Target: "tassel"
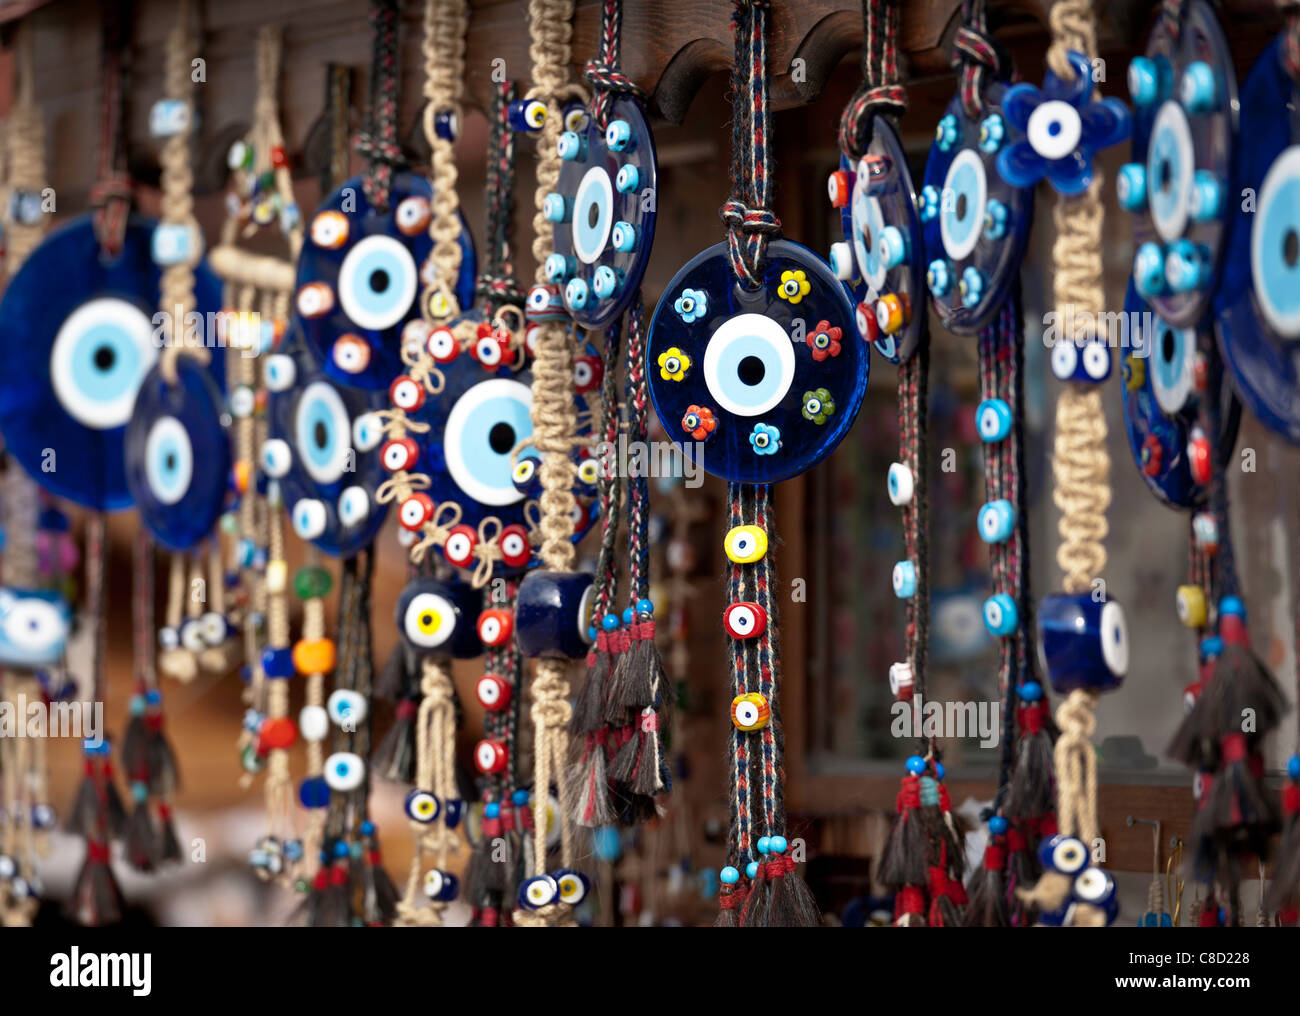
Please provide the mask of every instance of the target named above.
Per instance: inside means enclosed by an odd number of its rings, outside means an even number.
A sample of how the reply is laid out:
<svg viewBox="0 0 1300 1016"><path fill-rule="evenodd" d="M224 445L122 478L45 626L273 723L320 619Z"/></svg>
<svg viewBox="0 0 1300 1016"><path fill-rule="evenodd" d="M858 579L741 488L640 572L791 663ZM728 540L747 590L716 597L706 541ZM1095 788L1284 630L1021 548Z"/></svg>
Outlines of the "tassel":
<svg viewBox="0 0 1300 1016"><path fill-rule="evenodd" d="M610 632L609 638L610 656L610 675L605 684L603 706L603 713L606 723L614 727L623 727L627 720L627 708L623 705L624 695L623 688L630 678L628 667L628 658L631 645L630 636L626 628L619 628Z"/></svg>
<svg viewBox="0 0 1300 1016"><path fill-rule="evenodd" d="M84 838L88 838L107 826L106 803L100 794L95 775L95 764L91 758L86 758L84 766L84 776L67 819L66 828L68 832Z"/></svg>
<svg viewBox="0 0 1300 1016"><path fill-rule="evenodd" d="M794 860L784 853L786 842L785 837L772 837L772 857L767 864L767 876L769 884L765 927L815 927L821 924L820 913L811 892L801 877L797 874Z"/></svg>
<svg viewBox="0 0 1300 1016"><path fill-rule="evenodd" d="M419 702L406 697L398 703L394 721L374 752L372 766L381 777L391 782L412 784L415 778L416 752L415 720L418 713Z"/></svg>
<svg viewBox="0 0 1300 1016"><path fill-rule="evenodd" d="M134 773L147 768L147 729L145 715L147 707L144 690L141 686L131 698L129 705L130 718L123 735L120 752L123 767L125 771Z"/></svg>
<svg viewBox="0 0 1300 1016"><path fill-rule="evenodd" d="M147 789L144 784L134 784L138 802L127 823L124 837L126 858L131 867L142 872L152 872L160 859L160 847L154 829L147 798Z"/></svg>
<svg viewBox="0 0 1300 1016"><path fill-rule="evenodd" d="M161 712L150 714L146 719L148 779L148 789L153 795L166 798L172 797L179 788L179 776L174 752L163 731L163 718Z"/></svg>
<svg viewBox="0 0 1300 1016"><path fill-rule="evenodd" d="M1295 902L1300 891L1300 755L1293 755L1288 762L1289 781L1282 791L1282 809L1285 816L1283 829L1273 867L1273 876L1270 882L1265 905L1267 912L1281 912Z"/></svg>
<svg viewBox="0 0 1300 1016"><path fill-rule="evenodd" d="M581 691L575 700L569 730L573 737L590 735L603 726L603 700L605 685L610 677L611 661L609 649L609 635L603 627L597 633L595 645L587 657L588 674Z"/></svg>
<svg viewBox="0 0 1300 1016"><path fill-rule="evenodd" d="M373 841L368 844L363 875L363 921L368 927L388 926L396 915L400 896L390 877L382 865L380 851Z"/></svg>
<svg viewBox="0 0 1300 1016"><path fill-rule="evenodd" d="M489 801L485 806L481 827L480 840L471 856L466 869L464 897L476 904L491 895L499 897L504 888L505 871L512 861L509 853L498 862L493 856L498 839L508 843L504 835L504 824L501 818L501 804Z"/></svg>
<svg viewBox="0 0 1300 1016"><path fill-rule="evenodd" d="M878 877L883 884L901 890L905 887L925 886L927 876L926 869L927 843L926 833L920 818L920 777L910 772L901 779L896 802L897 817L883 853Z"/></svg>
<svg viewBox="0 0 1300 1016"><path fill-rule="evenodd" d="M1010 912L1002 875L1007 863L1007 853L1003 836L993 833L993 820L1001 820L1004 831L1006 820L994 815L990 822L990 840L985 850L983 864L971 877L967 887L969 902L962 922L965 927L1008 927L1011 923Z"/></svg>
<svg viewBox="0 0 1300 1016"><path fill-rule="evenodd" d="M160 850L160 859L165 862L176 862L182 860L182 854L172 818L172 810L168 804L160 802L158 806L160 831L159 838L161 843Z"/></svg>
<svg viewBox="0 0 1300 1016"><path fill-rule="evenodd" d="M739 926L739 915L746 902L749 889L738 881L734 883L722 883L719 894L719 912L713 923L713 927L725 927L734 928ZM735 873L736 869L732 868L730 872Z"/></svg>
<svg viewBox="0 0 1300 1016"><path fill-rule="evenodd" d="M350 885L350 867L347 857L336 861L327 869L327 885L320 892L314 915L314 927L352 927L352 915Z"/></svg>
<svg viewBox="0 0 1300 1016"><path fill-rule="evenodd" d="M114 773L111 763L106 758L102 765L102 769L108 826L113 838L120 839L125 831L127 820L127 812L114 778Z"/></svg>
<svg viewBox="0 0 1300 1016"><path fill-rule="evenodd" d="M582 758L568 768L569 799L575 802L572 817L575 823L584 827L597 828L611 824L615 818L610 792L606 752L607 728L602 727L594 733L586 735L586 745Z"/></svg>
<svg viewBox="0 0 1300 1016"><path fill-rule="evenodd" d="M373 695L387 702L400 702L410 687L410 674L413 669L410 665L408 651L404 643L399 643L397 647L390 653L374 684L372 691Z"/></svg>
<svg viewBox="0 0 1300 1016"><path fill-rule="evenodd" d="M1267 855L1268 841L1280 824L1273 800L1260 787L1264 764L1258 754L1248 748L1246 734L1232 733L1222 738L1220 744L1221 770L1216 773L1202 796L1201 806L1192 823L1190 838L1195 846L1195 870L1200 880L1209 881L1216 876L1219 859L1225 854L1237 855L1246 850L1262 858Z"/></svg>
<svg viewBox="0 0 1300 1016"><path fill-rule="evenodd" d="M72 900L73 915L84 926L102 926L119 923L122 916L122 899L120 889L109 865L109 848L106 844L96 840L88 840L86 858L75 884Z"/></svg>
<svg viewBox="0 0 1300 1016"><path fill-rule="evenodd" d="M1047 704L1038 688L1039 699L1022 703L1016 710L1017 728L1021 733L1016 749L1015 765L1008 786L1006 802L1006 814L1012 818L1036 818L1052 811L1055 806L1055 788L1053 783L1055 727Z"/></svg>
<svg viewBox="0 0 1300 1016"><path fill-rule="evenodd" d="M656 697L655 689L665 681L662 665L655 642L655 623L652 615L643 613L629 623L627 634L627 648L620 658L620 665L625 668L616 687L619 706L626 710L639 712L646 707L653 705Z"/></svg>
<svg viewBox="0 0 1300 1016"><path fill-rule="evenodd" d="M756 873L750 884L746 898L739 914L739 927L766 927L770 887L767 877L767 862L765 858L758 863Z"/></svg>
<svg viewBox="0 0 1300 1016"><path fill-rule="evenodd" d="M609 764L608 771L611 779L621 784L630 785L635 776L637 764L640 757L642 742L634 726L628 725L621 729L618 735L621 740L621 744Z"/></svg>

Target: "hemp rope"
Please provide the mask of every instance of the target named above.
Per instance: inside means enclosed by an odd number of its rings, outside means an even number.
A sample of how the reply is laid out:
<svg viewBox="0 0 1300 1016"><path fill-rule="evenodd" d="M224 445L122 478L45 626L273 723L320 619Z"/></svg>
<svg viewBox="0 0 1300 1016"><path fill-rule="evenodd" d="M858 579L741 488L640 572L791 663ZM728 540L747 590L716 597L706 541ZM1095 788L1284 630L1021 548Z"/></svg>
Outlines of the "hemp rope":
<svg viewBox="0 0 1300 1016"><path fill-rule="evenodd" d="M47 183L45 161L46 130L42 113L35 102L33 29L26 20L20 28L16 55L17 71L16 100L7 122L5 139L8 179L2 193L5 223L5 246L9 263L8 274L12 277L26 258L41 243L46 227L43 212L40 220L29 225L13 220L10 216L10 200L13 195L21 193L39 196Z"/></svg>
<svg viewBox="0 0 1300 1016"><path fill-rule="evenodd" d="M573 367L577 342L568 322L545 322L538 326L532 388L533 447L541 454L541 556L544 567L557 571L572 571L576 552L571 542L575 501L572 491L577 469L569 454L579 424L574 401ZM547 117L538 138L533 249L537 284L546 284L544 264L554 249L554 227L541 212L546 196L556 189L561 164L556 145L562 126L561 103L568 97L584 98L581 88L568 82L574 0L529 0L533 85L526 97L547 103ZM534 729L533 832L533 875L541 876L547 868L547 837L551 814L547 801L553 776L558 782L562 864L568 868L573 862L573 838L567 781L562 779L568 747L567 729L572 711L569 701L568 660L545 658L538 660L530 686ZM535 911L515 909L514 920L518 926L548 926L573 924L570 906L557 902Z"/></svg>
<svg viewBox="0 0 1300 1016"><path fill-rule="evenodd" d="M1063 589L1072 595L1087 592L1105 565L1106 512L1111 499L1106 424L1099 385L1067 384L1058 397L1053 454L1054 501L1061 513L1057 562L1065 574ZM1057 234L1053 249L1055 302L1059 320L1074 321L1073 334L1057 341L1085 342L1094 336L1097 317L1105 306L1102 278L1102 177L1099 170L1087 192L1075 198L1059 198L1053 211ZM1098 692L1076 689L1068 695L1055 714L1060 733L1054 753L1058 797L1057 818L1060 833L1080 838L1089 849L1098 832L1096 754L1092 741ZM1049 16L1053 39L1046 58L1050 69L1064 82L1076 76L1067 55L1070 50L1096 57L1095 21L1090 0L1058 0ZM1076 909L1075 925L1102 926L1105 918L1101 910L1081 903ZM1042 901L1046 879L1023 897Z"/></svg>

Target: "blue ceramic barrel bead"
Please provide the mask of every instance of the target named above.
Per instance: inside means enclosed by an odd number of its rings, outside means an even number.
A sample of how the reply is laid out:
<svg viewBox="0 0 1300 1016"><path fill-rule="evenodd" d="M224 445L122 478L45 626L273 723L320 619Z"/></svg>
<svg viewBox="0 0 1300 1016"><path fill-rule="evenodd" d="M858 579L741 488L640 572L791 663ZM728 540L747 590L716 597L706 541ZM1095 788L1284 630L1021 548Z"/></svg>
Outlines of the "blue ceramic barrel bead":
<svg viewBox="0 0 1300 1016"><path fill-rule="evenodd" d="M1091 593L1071 594L1061 593L1044 597L1038 609L1038 629L1041 653L1053 690L1058 694L1067 694L1073 690L1106 691L1119 687L1127 671L1129 651L1125 618L1122 607L1113 600L1095 599Z"/></svg>
<svg viewBox="0 0 1300 1016"><path fill-rule="evenodd" d="M396 621L399 632L410 647L418 652L446 654L458 659L469 659L482 655L482 646L478 638L475 623L482 605L481 596L469 583L455 581L445 582L429 578L419 578L410 582L401 593L396 604Z"/></svg>
<svg viewBox="0 0 1300 1016"><path fill-rule="evenodd" d="M515 635L520 651L528 658L546 657L580 658L586 655L588 649L587 630L589 622L592 575L583 573L537 570L528 574L520 584L515 605Z"/></svg>

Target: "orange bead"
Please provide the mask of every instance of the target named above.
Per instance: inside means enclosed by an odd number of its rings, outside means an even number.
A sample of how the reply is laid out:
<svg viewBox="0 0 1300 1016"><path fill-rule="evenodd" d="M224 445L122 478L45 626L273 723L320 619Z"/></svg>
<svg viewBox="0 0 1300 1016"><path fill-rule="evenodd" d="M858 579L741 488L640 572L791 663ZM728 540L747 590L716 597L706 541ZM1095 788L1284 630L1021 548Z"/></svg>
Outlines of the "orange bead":
<svg viewBox="0 0 1300 1016"><path fill-rule="evenodd" d="M246 460L237 460L233 466L233 478L236 491L241 494L247 493L251 472L251 464Z"/></svg>
<svg viewBox="0 0 1300 1016"><path fill-rule="evenodd" d="M336 646L332 640L323 638L315 640L300 640L294 645L292 656L295 669L299 674L328 673L334 669L336 661Z"/></svg>
<svg viewBox="0 0 1300 1016"><path fill-rule="evenodd" d="M296 743L298 735L297 727L292 719L285 717L267 718L260 727L259 738L261 748L268 750L281 750L290 748Z"/></svg>

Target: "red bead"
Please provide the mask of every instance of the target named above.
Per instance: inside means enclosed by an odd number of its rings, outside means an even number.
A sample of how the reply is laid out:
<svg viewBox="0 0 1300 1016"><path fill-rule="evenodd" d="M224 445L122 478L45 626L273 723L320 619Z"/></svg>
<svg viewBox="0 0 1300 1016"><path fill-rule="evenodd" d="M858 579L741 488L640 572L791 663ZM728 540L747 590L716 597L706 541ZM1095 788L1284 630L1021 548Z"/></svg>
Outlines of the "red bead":
<svg viewBox="0 0 1300 1016"><path fill-rule="evenodd" d="M298 736L297 728L293 720L286 717L276 717L264 720L259 731L259 749L264 751L275 750L284 750L293 746Z"/></svg>
<svg viewBox="0 0 1300 1016"><path fill-rule="evenodd" d="M603 380L603 365L599 357L594 355L584 355L576 358L574 364L574 381L576 392L584 393L598 388Z"/></svg>
<svg viewBox="0 0 1300 1016"><path fill-rule="evenodd" d="M399 509L399 521L402 527L413 532L420 530L427 521L432 518L435 509L435 505L431 497L423 492L416 492L402 502Z"/></svg>
<svg viewBox="0 0 1300 1016"><path fill-rule="evenodd" d="M1211 480L1211 457L1209 440L1200 426L1192 429L1188 444L1188 452L1189 464L1193 480L1199 485L1206 486Z"/></svg>
<svg viewBox="0 0 1300 1016"><path fill-rule="evenodd" d="M449 563L456 567L467 567L472 563L475 550L478 544L478 535L474 528L465 524L461 524L454 527L449 531L443 547L444 555Z"/></svg>
<svg viewBox="0 0 1300 1016"><path fill-rule="evenodd" d="M508 643L513 633L513 615L511 611L503 608L489 608L480 614L477 624L477 632L484 645L491 647L496 647Z"/></svg>
<svg viewBox="0 0 1300 1016"><path fill-rule="evenodd" d="M1141 459L1142 469L1145 475L1152 477L1158 476L1161 470L1163 454L1162 446L1155 434L1149 434L1143 443L1141 450Z"/></svg>
<svg viewBox="0 0 1300 1016"><path fill-rule="evenodd" d="M498 675L489 673L482 676L476 686L476 695L481 705L489 711L498 711L506 709L509 705L512 697L512 689L509 683Z"/></svg>
<svg viewBox="0 0 1300 1016"><path fill-rule="evenodd" d="M408 375L403 374L394 379L389 388L390 403L395 407L408 412L414 412L421 408L425 400L425 387Z"/></svg>
<svg viewBox="0 0 1300 1016"><path fill-rule="evenodd" d="M513 524L503 528L499 538L499 545L504 563L510 568L526 567L532 556L532 550L527 531L523 525Z"/></svg>
<svg viewBox="0 0 1300 1016"><path fill-rule="evenodd" d="M277 169L288 167L288 158L284 146L272 146L271 153L271 162L273 167Z"/></svg>
<svg viewBox="0 0 1300 1016"><path fill-rule="evenodd" d="M412 469L418 458L418 447L414 439L407 437L399 439L391 440L383 445L381 452L381 460L385 469L391 472L395 472Z"/></svg>
<svg viewBox="0 0 1300 1016"><path fill-rule="evenodd" d="M832 206L836 208L847 207L850 197L850 186L848 174L845 170L836 170L830 174L828 181L828 193Z"/></svg>
<svg viewBox="0 0 1300 1016"><path fill-rule="evenodd" d="M879 324L874 308L865 302L859 302L856 307L855 318L859 333L866 342L875 342L879 336Z"/></svg>
<svg viewBox="0 0 1300 1016"><path fill-rule="evenodd" d="M475 762L479 771L485 774L493 774L503 772L507 765L508 757L505 745L499 741L493 740L482 740L477 745L475 751Z"/></svg>

